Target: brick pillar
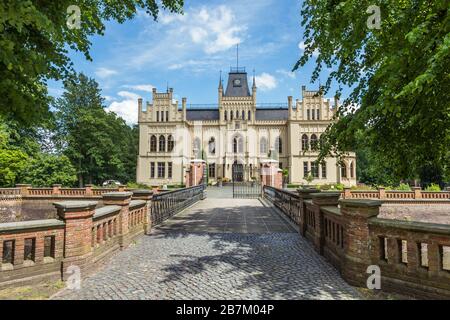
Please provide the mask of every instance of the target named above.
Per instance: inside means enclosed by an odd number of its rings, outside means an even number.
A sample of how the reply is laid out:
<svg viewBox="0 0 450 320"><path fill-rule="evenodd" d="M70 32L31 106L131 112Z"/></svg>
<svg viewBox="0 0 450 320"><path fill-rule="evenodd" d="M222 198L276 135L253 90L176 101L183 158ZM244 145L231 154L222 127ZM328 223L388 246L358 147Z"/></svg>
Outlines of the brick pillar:
<svg viewBox="0 0 450 320"><path fill-rule="evenodd" d="M126 187L126 185L119 185L118 190L120 192L124 192Z"/></svg>
<svg viewBox="0 0 450 320"><path fill-rule="evenodd" d="M141 190L133 190L132 200L145 200L147 203L144 216L144 226L143 224L144 232L145 234L149 234L151 231L151 227L152 225L150 213L151 213L151 200L153 195L153 191L144 189L139 189Z"/></svg>
<svg viewBox="0 0 450 320"><path fill-rule="evenodd" d="M92 246L91 239L93 223L93 217L97 203L97 201L65 201L53 203L57 210L58 216L65 222L64 239L64 255L62 265L62 277L64 281L69 275L67 272L67 268L72 265L77 266L81 269L82 272L88 268L92 255Z"/></svg>
<svg viewBox="0 0 450 320"><path fill-rule="evenodd" d="M204 160L192 160L190 164L189 175L189 187L196 186L202 183L203 178L206 179L206 177L203 177L203 174L206 163ZM207 181L203 181L205 184L206 182Z"/></svg>
<svg viewBox="0 0 450 320"><path fill-rule="evenodd" d="M414 199L421 199L422 197L421 187L412 187L412 189L414 192Z"/></svg>
<svg viewBox="0 0 450 320"><path fill-rule="evenodd" d="M20 194L23 196L28 196L29 194L29 189L31 188L31 184L16 184L16 188L20 188Z"/></svg>
<svg viewBox="0 0 450 320"><path fill-rule="evenodd" d="M133 192L109 192L102 195L104 205L117 205L122 207L119 214L119 242L121 249L127 247L130 241L129 232L128 220L129 210L129 206Z"/></svg>
<svg viewBox="0 0 450 320"><path fill-rule="evenodd" d="M353 199L351 200L340 200L341 210L344 221L344 255L342 267L342 275L344 279L352 285L361 286L365 286L369 274L366 273L368 265L371 265L370 250L371 245L370 238L368 220L375 217L379 214L379 209L382 203L380 200L359 200Z"/></svg>
<svg viewBox="0 0 450 320"><path fill-rule="evenodd" d="M351 196L351 189L348 187L344 187L344 194L343 198L345 199L349 199L353 198Z"/></svg>
<svg viewBox="0 0 450 320"><path fill-rule="evenodd" d="M379 195L379 199L381 200L386 199L386 195L385 188L383 187L379 187L378 189Z"/></svg>
<svg viewBox="0 0 450 320"><path fill-rule="evenodd" d="M93 196L93 192L92 189L94 185L92 184L86 184L85 187L85 194L88 198L89 197Z"/></svg>
<svg viewBox="0 0 450 320"><path fill-rule="evenodd" d="M322 256L323 250L325 235L323 216L321 209L321 207L326 206L337 206L339 201L340 196L341 194L337 192L323 192L319 193L312 193L310 194L314 206L314 210L316 225L314 240L314 245L316 249Z"/></svg>
<svg viewBox="0 0 450 320"><path fill-rule="evenodd" d="M300 209L300 215L298 223L299 227L300 234L304 236L305 236L306 229L306 225L305 221L306 217L306 207L305 200L311 199L311 194L320 192L320 190L311 188L312 189L297 189L298 195L299 193Z"/></svg>
<svg viewBox="0 0 450 320"><path fill-rule="evenodd" d="M282 174L281 170L279 173L278 162L279 161L273 160L263 160L265 161L261 161L261 182L263 187L265 185L280 189L282 188Z"/></svg>
<svg viewBox="0 0 450 320"><path fill-rule="evenodd" d="M61 194L61 190L60 190L62 185L60 184L53 184L52 187L52 194L55 195L59 195Z"/></svg>

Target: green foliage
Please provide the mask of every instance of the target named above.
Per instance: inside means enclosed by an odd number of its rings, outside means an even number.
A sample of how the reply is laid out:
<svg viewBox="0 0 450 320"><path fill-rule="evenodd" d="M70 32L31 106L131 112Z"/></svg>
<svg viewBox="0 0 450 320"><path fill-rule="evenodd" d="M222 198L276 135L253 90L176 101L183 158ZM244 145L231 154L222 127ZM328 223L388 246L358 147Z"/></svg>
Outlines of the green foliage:
<svg viewBox="0 0 450 320"><path fill-rule="evenodd" d="M54 184L60 184L71 187L77 180L75 168L72 165L67 157L63 155L54 155L41 153L30 160L24 169L22 182L31 184L38 187L45 186L50 186Z"/></svg>
<svg viewBox="0 0 450 320"><path fill-rule="evenodd" d="M441 189L439 185L433 183L431 184L425 188L425 192L426 191L438 192L442 190Z"/></svg>
<svg viewBox="0 0 450 320"><path fill-rule="evenodd" d="M123 183L135 180L138 142L138 127L130 128L124 121L113 113L104 111L103 100L100 90L95 80L87 78L85 75L81 74L65 83L65 91L61 98L57 99L54 105L57 131L56 137L58 146L71 161L76 170L79 186L89 183L101 184L105 180L116 179Z"/></svg>
<svg viewBox="0 0 450 320"><path fill-rule="evenodd" d="M402 183L397 187L395 188L396 190L403 191L411 191L411 187L408 184Z"/></svg>
<svg viewBox="0 0 450 320"><path fill-rule="evenodd" d="M19 150L0 149L0 185L6 187L13 187L17 183L19 183L20 174L25 168L27 163L28 157L25 153Z"/></svg>
<svg viewBox="0 0 450 320"><path fill-rule="evenodd" d="M156 19L161 8L174 12L182 12L183 0L147 0L95 1L81 0L76 2L69 0L47 1L25 0L21 1L13 0L2 0L0 4L0 97L0 115L6 115L23 123L36 123L50 116L48 107L50 100L47 94L46 84L48 79L60 80L69 78L73 73L72 63L67 54L69 48L82 53L87 59L91 60L89 50L91 45L90 38L95 35L103 35L105 28L104 21L115 20L121 23L134 17L137 13L137 9L143 9ZM68 17L67 10L70 5L78 5L81 12L81 24L79 29L67 27L67 21Z"/></svg>
<svg viewBox="0 0 450 320"><path fill-rule="evenodd" d="M364 148L371 151L366 160L369 169L362 172L365 182L380 183L397 183L402 179L415 179L420 177L424 185L430 182L442 183L450 178L450 103L450 78L449 74L450 56L450 13L448 0L424 1L407 1L390 0L376 3L381 9L381 29L371 29L367 27L367 8L374 3L368 0L328 1L304 0L302 11L306 50L293 69L304 66L313 55L315 50L319 51L312 80L317 80L322 68L333 68L322 91L327 92L333 82L353 88L350 96L337 111L339 121L329 127L320 142L320 159L328 155L345 156L345 151L358 149L357 133L361 132L364 139ZM339 88L337 95L342 94Z"/></svg>

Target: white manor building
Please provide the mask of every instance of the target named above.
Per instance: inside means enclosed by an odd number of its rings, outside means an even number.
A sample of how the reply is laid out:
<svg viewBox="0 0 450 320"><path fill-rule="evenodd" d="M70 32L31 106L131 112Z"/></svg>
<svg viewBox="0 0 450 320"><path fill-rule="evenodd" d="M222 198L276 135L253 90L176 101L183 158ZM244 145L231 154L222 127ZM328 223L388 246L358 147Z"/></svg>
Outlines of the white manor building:
<svg viewBox="0 0 450 320"><path fill-rule="evenodd" d="M310 91L302 87L302 100L295 100L289 95L287 105L257 105L257 89L254 76L252 88L248 86L247 74L244 68L232 68L228 76L228 81L225 91L221 79L218 90L218 105L211 108L187 108L187 99L183 97L181 108L173 98L173 88L164 93L159 93L154 89L152 95L152 103L147 102L144 109L142 98L138 100L139 114L139 153L137 167L137 182L154 186L164 184L185 184L185 171L193 159L204 159L207 163L209 182L223 177L231 181L233 164L241 166L243 173L242 180L259 179L259 170L261 162L271 157L279 160L279 167L289 171L289 184L306 184L305 176L311 176L315 179L310 184L321 184L342 183L348 186L356 185L356 161L354 152L349 153L342 166L338 165L335 158L328 158L322 163L317 163L317 152L310 147L315 144L332 120L335 113L337 102L333 106L315 91Z"/></svg>

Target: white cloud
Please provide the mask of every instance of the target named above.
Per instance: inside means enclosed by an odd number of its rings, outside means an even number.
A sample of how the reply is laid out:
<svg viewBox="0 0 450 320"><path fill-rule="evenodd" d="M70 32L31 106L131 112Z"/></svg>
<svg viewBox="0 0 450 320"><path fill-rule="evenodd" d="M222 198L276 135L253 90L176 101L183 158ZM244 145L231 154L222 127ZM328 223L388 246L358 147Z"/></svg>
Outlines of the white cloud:
<svg viewBox="0 0 450 320"><path fill-rule="evenodd" d="M107 78L118 73L118 72L112 69L101 67L99 68L97 68L95 72L96 76L103 79L103 78Z"/></svg>
<svg viewBox="0 0 450 320"><path fill-rule="evenodd" d="M298 46L301 51L305 51L306 47L306 45L304 41L301 41L298 45ZM317 58L319 54L319 50L317 48L313 51L312 56Z"/></svg>
<svg viewBox="0 0 450 320"><path fill-rule="evenodd" d="M277 87L277 83L278 85L276 78L271 75L267 73L262 73L261 75L257 76L256 77L256 86L263 91L271 90Z"/></svg>
<svg viewBox="0 0 450 320"><path fill-rule="evenodd" d="M281 69L277 70L276 72L280 74L291 78L294 79L296 78L296 74L293 72L287 70Z"/></svg>
<svg viewBox="0 0 450 320"><path fill-rule="evenodd" d="M117 115L125 120L127 124L131 125L132 124L136 124L138 120L138 108L137 101L140 96L132 92L126 91L120 91L117 95L125 99L118 101L113 101L106 109L107 111L116 113Z"/></svg>
<svg viewBox="0 0 450 320"><path fill-rule="evenodd" d="M152 92L153 88L155 88L156 87L150 84L142 84L140 85L123 85L122 87L139 91L150 92Z"/></svg>

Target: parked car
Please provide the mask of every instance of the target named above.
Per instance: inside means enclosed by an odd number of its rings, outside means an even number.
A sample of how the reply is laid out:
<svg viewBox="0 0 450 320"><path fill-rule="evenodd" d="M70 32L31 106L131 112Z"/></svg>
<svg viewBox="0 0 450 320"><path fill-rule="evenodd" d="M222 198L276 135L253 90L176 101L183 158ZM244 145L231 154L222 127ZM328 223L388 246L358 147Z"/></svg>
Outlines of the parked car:
<svg viewBox="0 0 450 320"><path fill-rule="evenodd" d="M119 186L122 184L119 181L115 180L106 180L103 184L102 183L103 187L110 186Z"/></svg>

